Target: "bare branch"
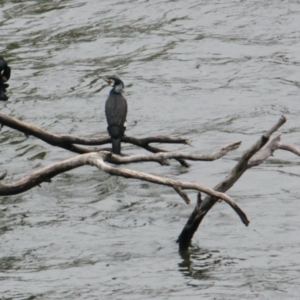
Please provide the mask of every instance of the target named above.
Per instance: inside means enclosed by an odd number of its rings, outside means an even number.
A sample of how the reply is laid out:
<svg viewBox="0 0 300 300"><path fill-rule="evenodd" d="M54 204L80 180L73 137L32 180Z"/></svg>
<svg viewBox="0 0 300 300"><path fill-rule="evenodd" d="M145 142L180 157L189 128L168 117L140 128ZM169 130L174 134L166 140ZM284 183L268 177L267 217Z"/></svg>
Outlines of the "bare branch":
<svg viewBox="0 0 300 300"><path fill-rule="evenodd" d="M145 155L145 154L126 156L120 156L111 154L110 156L107 156L106 160L111 163L118 164L124 164L138 162L146 162L153 161L158 162L164 165L167 159L183 159L195 161L211 161L216 160L224 156L230 151L237 149L241 144L241 142L233 142L235 143L227 144L217 151L211 154L206 155L186 153L187 152L163 152L157 153L153 155Z"/></svg>
<svg viewBox="0 0 300 300"><path fill-rule="evenodd" d="M148 145L151 143L165 143L164 141L171 144L176 143L176 144L180 143L185 144L191 146L191 145L189 141L185 139L176 139L168 137L161 136L144 138L142 139L137 139L132 137L126 136L125 135L122 139L123 142L132 144L140 147L143 148L148 151L153 153L168 152L164 150L156 147L155 147ZM177 159L177 160L181 165L185 167L189 167L190 166L185 160L181 159ZM167 162L164 164L168 164Z"/></svg>
<svg viewBox="0 0 300 300"><path fill-rule="evenodd" d="M156 156L146 155L140 157L136 156L130 156L122 159L120 156L112 156L110 162L118 164L121 163L127 163L145 161L156 161L164 165L169 165L167 160L173 158L178 160L183 166L187 167L190 165L183 159L195 160L210 161L215 160L223 156L228 152L240 147L241 141L223 146L222 149L214 153L207 155L190 154L177 152L174 154L167 155L170 152L150 146L149 143L159 143L182 144L190 145L190 142L186 139L174 138L163 136L150 137L139 139L125 135L122 139L123 142L132 144L143 148L151 152L161 154ZM63 135L52 134L38 127L5 115L0 113L0 123L4 125L22 132L27 135L31 135L36 137L51 145L60 147L73 152L80 154L102 151L109 151L109 149L89 149L75 145L74 144L93 146L98 145L103 145L111 142L110 137L99 138L95 139L92 138L88 139L65 134Z"/></svg>
<svg viewBox="0 0 300 300"><path fill-rule="evenodd" d="M278 136L275 138L254 155L251 158L248 162L248 167L258 166L270 156L272 156L275 150L279 149L280 145L280 136Z"/></svg>
<svg viewBox="0 0 300 300"><path fill-rule="evenodd" d="M280 128L286 121L286 118L283 114L280 119L278 121L271 129L267 131L265 135L269 138L270 138L270 136Z"/></svg>
<svg viewBox="0 0 300 300"><path fill-rule="evenodd" d="M137 146L143 147L143 145L153 143L159 143L178 144L185 144L191 146L192 146L189 140L187 139L177 138L173 138L165 136L159 136L149 137L145 138L137 139L133 137L128 136L124 136L122 139L122 141L126 143L130 143Z"/></svg>
<svg viewBox="0 0 300 300"><path fill-rule="evenodd" d="M180 187L174 186L174 190L178 193L187 204L190 204L190 200L187 194L187 193L184 192Z"/></svg>
<svg viewBox="0 0 300 300"><path fill-rule="evenodd" d="M110 137L94 138L85 138L77 137L72 135L64 134L59 135L50 133L36 126L19 120L6 115L0 113L0 124L22 132L27 135L31 135L41 139L46 142L50 144L59 144L62 142L90 146L97 146L111 143ZM139 139L132 137L128 136L124 136L122 141L126 143L130 143L134 145L142 147L144 144L157 143L182 144L191 145L189 140L180 138L173 138L164 136L160 136L150 137Z"/></svg>
<svg viewBox="0 0 300 300"><path fill-rule="evenodd" d="M274 126L268 131L251 147L246 151L244 153L235 167L231 171L226 178L213 188L215 190L221 192L225 192L232 187L249 167L248 162L252 156L262 148L268 141L271 135L277 130L286 122L286 118L283 115ZM217 201L219 199L207 195L200 205L198 202L181 233L178 238L177 242L179 243L179 250L183 251L187 250L191 242L192 238L194 234L197 230L201 222L205 216Z"/></svg>
<svg viewBox="0 0 300 300"><path fill-rule="evenodd" d="M154 183L158 184L165 185L172 187L175 189L181 188L182 189L187 189L196 190L212 196L218 199L220 198L226 202L237 212L241 219L244 224L248 225L249 221L244 213L230 197L225 194L215 191L200 184L187 182L181 182L170 179L152 175L145 173L140 172L126 169L115 168L108 165L102 160L98 159L93 161L96 166L103 171L112 175L121 176L127 178L133 178Z"/></svg>
<svg viewBox="0 0 300 300"><path fill-rule="evenodd" d="M97 146L106 144L111 143L110 137L96 138L83 138L65 134L61 135L53 134L46 131L36 126L24 122L0 113L0 123L2 127L4 125L19 131L23 133L27 136L31 135L36 137L51 145L59 147L79 154L102 151L110 151L107 149L91 149L80 147L74 144L89 146ZM191 145L187 139L175 138L168 137L162 136L150 137L139 139L132 137L128 136L124 136L122 139L123 142L128 143L141 147L148 151L155 153L160 152L165 152L165 150L153 147L148 144L152 143L184 144ZM182 159L176 159L184 166L189 168L189 164Z"/></svg>
<svg viewBox="0 0 300 300"><path fill-rule="evenodd" d="M295 146L281 143L281 136L279 135L266 145L249 160L248 165L250 167L257 166L259 165L271 156L273 156L273 154L277 149L289 151L293 153L298 156L300 156L300 149Z"/></svg>
<svg viewBox="0 0 300 300"><path fill-rule="evenodd" d="M158 153L167 152L167 151L162 149L151 146L147 144L145 144L145 145L141 147L148 151L154 153ZM178 162L184 167L188 168L190 166L185 160L181 159L177 159Z"/></svg>
<svg viewBox="0 0 300 300"><path fill-rule="evenodd" d="M300 149L295 146L286 144L279 144L279 145L278 149L285 150L289 151L295 154L296 155L300 156Z"/></svg>
<svg viewBox="0 0 300 300"><path fill-rule="evenodd" d="M36 137L51 145L60 147L73 152L78 153L87 153L93 151L91 150L80 147L75 146L69 142L70 136L64 140L60 135L52 134L38 127L24 122L0 113L0 122L2 126L6 126L19 131L23 133L27 136L31 135ZM74 139L78 139L75 136Z"/></svg>
<svg viewBox="0 0 300 300"><path fill-rule="evenodd" d="M86 165L95 166L106 173L127 178L132 178L158 184L169 186L175 189L186 202L189 200L186 194L182 190L186 189L199 191L225 201L236 211L245 224L249 222L245 214L231 198L225 194L210 189L200 184L187 182L182 182L145 173L132 170L112 167L105 163L106 158L111 158L112 154L108 152L97 153L93 153L85 154L45 167L26 176L20 180L11 184L0 184L0 196L15 195L26 191L44 182L49 182L52 178L61 173Z"/></svg>
<svg viewBox="0 0 300 300"><path fill-rule="evenodd" d="M0 175L0 180L2 180L6 177L7 173L8 172L5 172Z"/></svg>
<svg viewBox="0 0 300 300"><path fill-rule="evenodd" d="M94 138L87 139L70 135L60 135L52 134L42 129L35 126L7 116L0 113L0 124L7 126L20 131L27 135L32 135L54 146L57 146L76 153L86 153L73 158L57 163L34 172L26 176L20 180L12 184L0 185L0 196L17 194L28 190L45 182L51 182L51 179L59 174L84 165L88 165L95 166L101 170L109 174L126 178L131 178L168 186L172 187L181 197L186 203L190 203L190 199L184 190L193 190L198 191L197 204L188 221L181 233L178 239L180 250L186 250L188 247L194 234L207 213L220 198L230 205L239 216L243 223L247 226L249 222L246 215L232 199L224 193L233 186L246 170L261 163L274 153L275 150L280 149L290 151L300 156L300 149L294 146L281 144L280 135L267 144L271 135L283 125L286 121L284 116L251 147L244 153L237 164L231 171L226 178L213 189L208 188L200 184L188 182L182 182L145 173L123 168L116 168L109 165L106 162L117 164L123 164L148 161L158 162L163 165L168 165L168 159L176 159L184 166L189 166L185 160L200 161L210 161L215 160L225 155L230 151L236 149L240 146L241 142L233 143L226 145L216 152L206 155L194 154L182 152L170 152L151 146L150 143L190 144L188 140L184 139L159 136L140 139L128 136L124 136L121 140L125 143L130 143L157 154L151 155L144 155L121 156L115 155L103 149L92 150L77 145L96 146L107 144L111 142L109 137L93 139ZM208 194L202 201L200 192ZM0 180L5 178L6 174L0 175Z"/></svg>

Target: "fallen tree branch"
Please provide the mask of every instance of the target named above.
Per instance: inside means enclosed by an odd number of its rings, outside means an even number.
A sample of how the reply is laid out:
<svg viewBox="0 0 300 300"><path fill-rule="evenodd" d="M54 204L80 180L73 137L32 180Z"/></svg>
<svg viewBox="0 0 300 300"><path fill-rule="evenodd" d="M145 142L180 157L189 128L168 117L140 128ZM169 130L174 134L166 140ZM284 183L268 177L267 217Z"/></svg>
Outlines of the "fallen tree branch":
<svg viewBox="0 0 300 300"><path fill-rule="evenodd" d="M273 154L277 149L289 151L298 156L300 156L300 149L295 146L281 143L281 136L279 135L271 141L266 145L250 159L248 163L249 167L251 167L256 166L260 164L271 156L273 156Z"/></svg>
<svg viewBox="0 0 300 300"><path fill-rule="evenodd" d="M234 184L243 174L247 169L251 167L248 163L252 156L260 150L268 141L271 135L276 131L286 122L286 118L283 115L274 126L268 131L251 147L244 153L235 167L231 171L226 178L222 181L216 186L214 188L215 191L224 192L231 188ZM216 197L208 196L199 204L197 201L197 204L178 238L179 248L180 251L186 251L190 245L192 238L194 234L197 230L201 222L205 216L218 200Z"/></svg>
<svg viewBox="0 0 300 300"><path fill-rule="evenodd" d="M183 152L160 152L153 155L147 155L143 154L127 156L121 156L115 155L107 156L106 160L111 163L118 164L123 164L139 162L146 162L153 161L161 163L162 165L167 164L167 159L182 159L196 161L213 161L218 159L224 156L230 151L237 149L241 144L241 142L235 142L226 145L217 151L213 153L206 155L198 154L194 154Z"/></svg>
<svg viewBox="0 0 300 300"><path fill-rule="evenodd" d="M100 152L94 153L83 154L67 160L45 167L26 176L20 180L11 184L0 184L0 196L15 195L26 191L44 182L49 182L54 177L61 173L86 165L96 166L99 169L109 174L128 178L132 178L140 180L168 186L174 188L187 204L189 200L186 193L182 191L187 189L199 191L225 201L227 203L235 210L240 217L243 223L247 225L249 222L246 215L230 197L223 193L218 192L208 188L200 184L188 182L182 182L167 178L152 175L145 173L127 169L116 168L108 165L105 161L115 155L108 152Z"/></svg>
<svg viewBox="0 0 300 300"><path fill-rule="evenodd" d="M126 178L131 178L163 185L172 187L187 204L191 202L188 195L184 190L194 190L199 192L196 205L177 241L179 244L180 251L187 250L194 234L205 216L208 212L219 199L223 200L232 207L239 216L243 223L247 226L249 222L246 215L234 201L229 196L223 193L233 186L247 169L259 165L274 153L278 149L289 151L300 156L300 149L291 145L281 144L280 135L268 143L270 136L282 126L286 121L284 116L251 147L244 153L237 164L231 171L226 178L222 181L213 189L208 188L200 184L188 182L182 182L145 173L122 168L116 168L107 164L107 162L115 164L125 164L139 162L157 162L163 165L167 165L169 159L177 159L183 166L188 166L185 160L200 161L210 161L218 159L230 151L236 149L240 146L241 142L237 142L226 145L217 151L208 155L194 154L183 152L168 152L149 145L151 143L190 144L188 140L161 136L138 139L133 137L125 136L121 139L125 143L129 143L143 148L156 154L150 155L143 154L128 156L121 156L115 155L105 149L89 149L77 145L94 146L100 146L111 142L109 137L93 139L87 139L70 135L60 135L52 134L35 126L4 115L0 113L0 124L7 126L20 131L27 135L32 135L52 145L64 148L70 151L83 154L65 161L44 168L28 175L16 182L11 184L0 184L0 196L15 195L26 191L45 182L50 182L52 178L61 173L86 165L96 166L99 169L109 174ZM202 201L200 192L204 192L207 196ZM7 174L1 174L0 180L4 179Z"/></svg>
<svg viewBox="0 0 300 300"><path fill-rule="evenodd" d="M279 149L280 143L280 136L278 136L275 138L267 144L259 151L254 155L251 158L248 162L248 167L252 167L260 165L263 161L264 161L270 156L272 156L275 150Z"/></svg>
<svg viewBox="0 0 300 300"><path fill-rule="evenodd" d="M281 143L278 145L278 149L285 150L286 150L295 154L296 155L300 156L300 149L292 145L282 144Z"/></svg>
<svg viewBox="0 0 300 300"><path fill-rule="evenodd" d="M237 142L226 145L216 152L207 155L189 154L182 152L167 152L161 149L155 148L149 145L149 143L158 143L181 144L191 145L187 139L175 138L160 136L150 137L139 139L125 135L122 139L123 142L132 144L143 148L151 152L160 154L154 156L148 155L149 156L144 155L140 156L136 155L126 157L126 158L118 156L112 156L109 162L119 164L146 161L157 161L164 165L168 165L167 159L177 159L182 165L187 167L189 166L184 159L202 161L212 161L218 159L223 156L228 152L240 147L241 142ZM102 151L110 151L107 149L89 149L75 145L73 144L85 145L90 146L103 145L111 142L110 137L98 138L83 138L65 134L59 135L50 133L36 126L24 122L0 113L0 123L4 125L19 131L27 135L31 135L36 137L51 145L60 147L73 152L80 154Z"/></svg>
<svg viewBox="0 0 300 300"><path fill-rule="evenodd" d="M61 147L62 148L73 152L79 154L102 151L110 151L107 149L91 149L80 147L74 144L89 146L97 146L111 143L110 137L94 138L83 138L70 135L64 134L59 135L50 133L36 126L19 120L0 113L0 122L1 126L6 126L19 131L23 133L27 136L31 135L36 137L53 146ZM148 144L152 143L184 144L191 146L190 142L186 139L176 138L161 136L150 137L139 139L132 137L128 136L124 136L122 139L123 142L132 144L140 147L146 150L154 153L161 152L165 152L167 151L157 148L153 147ZM177 160L185 167L189 167L189 164L182 159L178 158Z"/></svg>

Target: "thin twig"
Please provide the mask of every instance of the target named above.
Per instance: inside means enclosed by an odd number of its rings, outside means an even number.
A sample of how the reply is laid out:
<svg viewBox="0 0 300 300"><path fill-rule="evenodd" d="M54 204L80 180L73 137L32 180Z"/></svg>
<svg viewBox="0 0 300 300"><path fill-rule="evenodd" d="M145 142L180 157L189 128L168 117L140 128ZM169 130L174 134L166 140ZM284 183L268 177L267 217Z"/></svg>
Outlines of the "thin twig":
<svg viewBox="0 0 300 300"><path fill-rule="evenodd" d="M173 158L174 159L182 159L196 161L213 161L218 159L222 157L228 153L228 152L236 149L240 146L241 142L233 142L235 143L227 144L217 151L210 154L205 155L199 154L194 154L183 152L161 152L151 155L142 154L127 156L121 156L112 154L106 158L108 162L116 164L123 164L139 162L144 162L155 161L164 164L165 160Z"/></svg>

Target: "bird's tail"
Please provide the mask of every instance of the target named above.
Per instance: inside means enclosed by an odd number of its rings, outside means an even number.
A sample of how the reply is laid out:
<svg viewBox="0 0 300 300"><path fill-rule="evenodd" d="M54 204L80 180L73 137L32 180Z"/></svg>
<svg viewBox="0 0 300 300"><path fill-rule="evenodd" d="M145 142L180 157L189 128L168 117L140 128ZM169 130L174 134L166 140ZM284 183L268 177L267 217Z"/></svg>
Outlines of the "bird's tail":
<svg viewBox="0 0 300 300"><path fill-rule="evenodd" d="M8 99L7 95L5 93L6 89L5 91L5 85L0 83L0 100L3 101L7 101Z"/></svg>
<svg viewBox="0 0 300 300"><path fill-rule="evenodd" d="M121 138L117 139L113 139L112 137L112 150L114 154L116 154L120 155L121 153Z"/></svg>

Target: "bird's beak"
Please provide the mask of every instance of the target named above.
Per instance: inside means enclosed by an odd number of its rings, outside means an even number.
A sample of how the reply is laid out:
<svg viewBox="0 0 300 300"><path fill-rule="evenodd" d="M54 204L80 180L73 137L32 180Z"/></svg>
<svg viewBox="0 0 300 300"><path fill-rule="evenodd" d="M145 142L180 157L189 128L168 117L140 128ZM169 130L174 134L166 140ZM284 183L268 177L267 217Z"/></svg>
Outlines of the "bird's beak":
<svg viewBox="0 0 300 300"><path fill-rule="evenodd" d="M109 82L108 78L104 76L100 76L100 78L107 82L108 84Z"/></svg>
<svg viewBox="0 0 300 300"><path fill-rule="evenodd" d="M111 84L111 80L109 79L105 76L101 76L100 78L107 82L109 84Z"/></svg>
<svg viewBox="0 0 300 300"><path fill-rule="evenodd" d="M105 76L101 76L100 78L107 82L109 85L113 86L114 82L113 80Z"/></svg>

